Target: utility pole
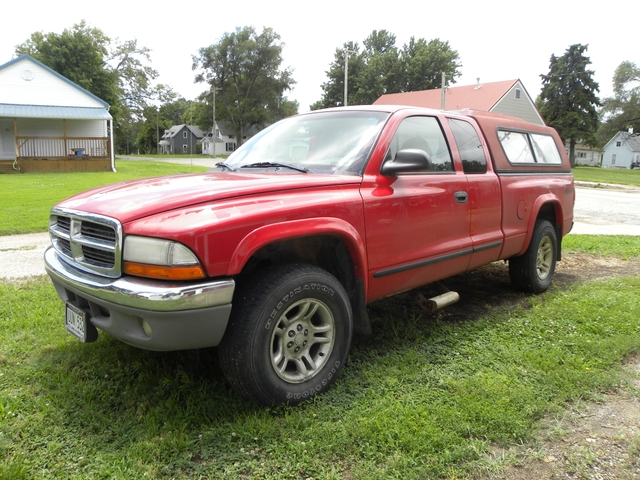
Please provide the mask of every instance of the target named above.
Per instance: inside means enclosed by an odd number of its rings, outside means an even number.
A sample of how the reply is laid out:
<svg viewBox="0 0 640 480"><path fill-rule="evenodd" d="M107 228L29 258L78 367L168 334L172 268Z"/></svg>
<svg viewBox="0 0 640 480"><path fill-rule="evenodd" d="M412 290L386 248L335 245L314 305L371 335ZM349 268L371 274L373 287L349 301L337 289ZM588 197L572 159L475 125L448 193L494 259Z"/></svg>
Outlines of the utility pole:
<svg viewBox="0 0 640 480"><path fill-rule="evenodd" d="M213 123L212 127L213 143L213 157L215 160L216 156L216 145L217 139L216 116L216 91L220 89L219 88L214 86L212 86L213 94Z"/></svg>
<svg viewBox="0 0 640 480"><path fill-rule="evenodd" d="M344 51L345 53L345 69L344 90L344 100L343 105L346 106L348 105L347 99L348 95L348 61L349 55L355 53L355 51L352 51L345 47Z"/></svg>
<svg viewBox="0 0 640 480"><path fill-rule="evenodd" d="M445 111L446 91L446 78L444 70L441 74L441 110Z"/></svg>

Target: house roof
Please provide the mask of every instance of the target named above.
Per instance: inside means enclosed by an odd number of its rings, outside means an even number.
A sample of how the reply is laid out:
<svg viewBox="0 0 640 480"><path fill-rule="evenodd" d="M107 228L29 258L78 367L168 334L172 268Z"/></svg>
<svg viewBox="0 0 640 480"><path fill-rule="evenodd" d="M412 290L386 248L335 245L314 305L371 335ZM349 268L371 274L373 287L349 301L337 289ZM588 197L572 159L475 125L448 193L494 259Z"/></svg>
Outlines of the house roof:
<svg viewBox="0 0 640 480"><path fill-rule="evenodd" d="M231 122L224 120L220 121L215 121L221 134L231 137L235 136L236 133ZM253 125L244 132L247 137L251 137L258 133L259 129L254 125Z"/></svg>
<svg viewBox="0 0 640 480"><path fill-rule="evenodd" d="M70 80L49 67L45 65L29 55L25 54L10 61L4 64L0 65L0 76L3 70L7 70L19 63L24 62L30 62L66 83L79 91L95 100L101 104L107 109L109 108L109 104L85 89Z"/></svg>
<svg viewBox="0 0 640 480"><path fill-rule="evenodd" d="M625 142L632 152L640 152L640 134L636 133L626 132L619 132L613 136L611 140L605 145L605 149L613 140L619 138L624 142Z"/></svg>
<svg viewBox="0 0 640 480"><path fill-rule="evenodd" d="M486 111L490 111L519 80L504 81L464 86L445 87L445 110L459 110L465 108ZM437 109L441 109L441 95L442 89L432 89L419 91L389 94L383 95L375 101L373 105L407 105Z"/></svg>
<svg viewBox="0 0 640 480"><path fill-rule="evenodd" d="M186 127L192 134L198 138L204 138L204 132L197 126L192 126L184 124L179 125L174 125L164 132L162 138L173 138L181 131Z"/></svg>
<svg viewBox="0 0 640 480"><path fill-rule="evenodd" d="M0 104L0 117L25 118L31 118L36 117L41 118L88 119L108 120L112 118L106 109L102 108L78 107L45 106L35 105Z"/></svg>

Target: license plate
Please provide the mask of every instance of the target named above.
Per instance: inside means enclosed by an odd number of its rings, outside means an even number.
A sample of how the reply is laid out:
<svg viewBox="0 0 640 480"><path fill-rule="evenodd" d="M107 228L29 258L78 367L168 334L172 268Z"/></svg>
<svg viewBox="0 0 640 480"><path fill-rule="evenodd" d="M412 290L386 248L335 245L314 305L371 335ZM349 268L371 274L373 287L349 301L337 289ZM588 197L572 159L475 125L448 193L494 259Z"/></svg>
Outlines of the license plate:
<svg viewBox="0 0 640 480"><path fill-rule="evenodd" d="M65 319L65 326L68 331L82 342L90 342L95 340L94 335L97 331L93 325L89 323L88 314L83 310L69 303L66 304Z"/></svg>

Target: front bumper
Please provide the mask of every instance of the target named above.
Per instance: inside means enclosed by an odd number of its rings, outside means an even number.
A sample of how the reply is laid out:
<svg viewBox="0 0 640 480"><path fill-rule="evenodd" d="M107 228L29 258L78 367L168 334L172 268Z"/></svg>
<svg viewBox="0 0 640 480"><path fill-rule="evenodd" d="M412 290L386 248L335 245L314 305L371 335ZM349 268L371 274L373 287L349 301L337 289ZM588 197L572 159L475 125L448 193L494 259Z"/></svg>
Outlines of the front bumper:
<svg viewBox="0 0 640 480"><path fill-rule="evenodd" d="M165 351L208 347L217 345L221 340L228 322L235 285L235 280L228 278L196 283L159 281L127 276L115 279L90 274L76 269L61 259L52 247L45 252L45 268L62 300L73 304L90 312L90 320L93 325L126 343L143 349Z"/></svg>

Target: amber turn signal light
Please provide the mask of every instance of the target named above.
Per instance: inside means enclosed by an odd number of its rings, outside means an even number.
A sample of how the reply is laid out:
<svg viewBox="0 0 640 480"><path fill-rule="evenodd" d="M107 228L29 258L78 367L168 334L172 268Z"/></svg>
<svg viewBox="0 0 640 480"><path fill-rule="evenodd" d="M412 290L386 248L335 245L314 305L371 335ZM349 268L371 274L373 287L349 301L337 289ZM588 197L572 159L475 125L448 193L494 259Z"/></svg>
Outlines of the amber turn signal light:
<svg viewBox="0 0 640 480"><path fill-rule="evenodd" d="M167 280L192 280L205 278L204 271L200 265L182 266L163 266L146 264L124 261L124 273L131 275L149 278Z"/></svg>

